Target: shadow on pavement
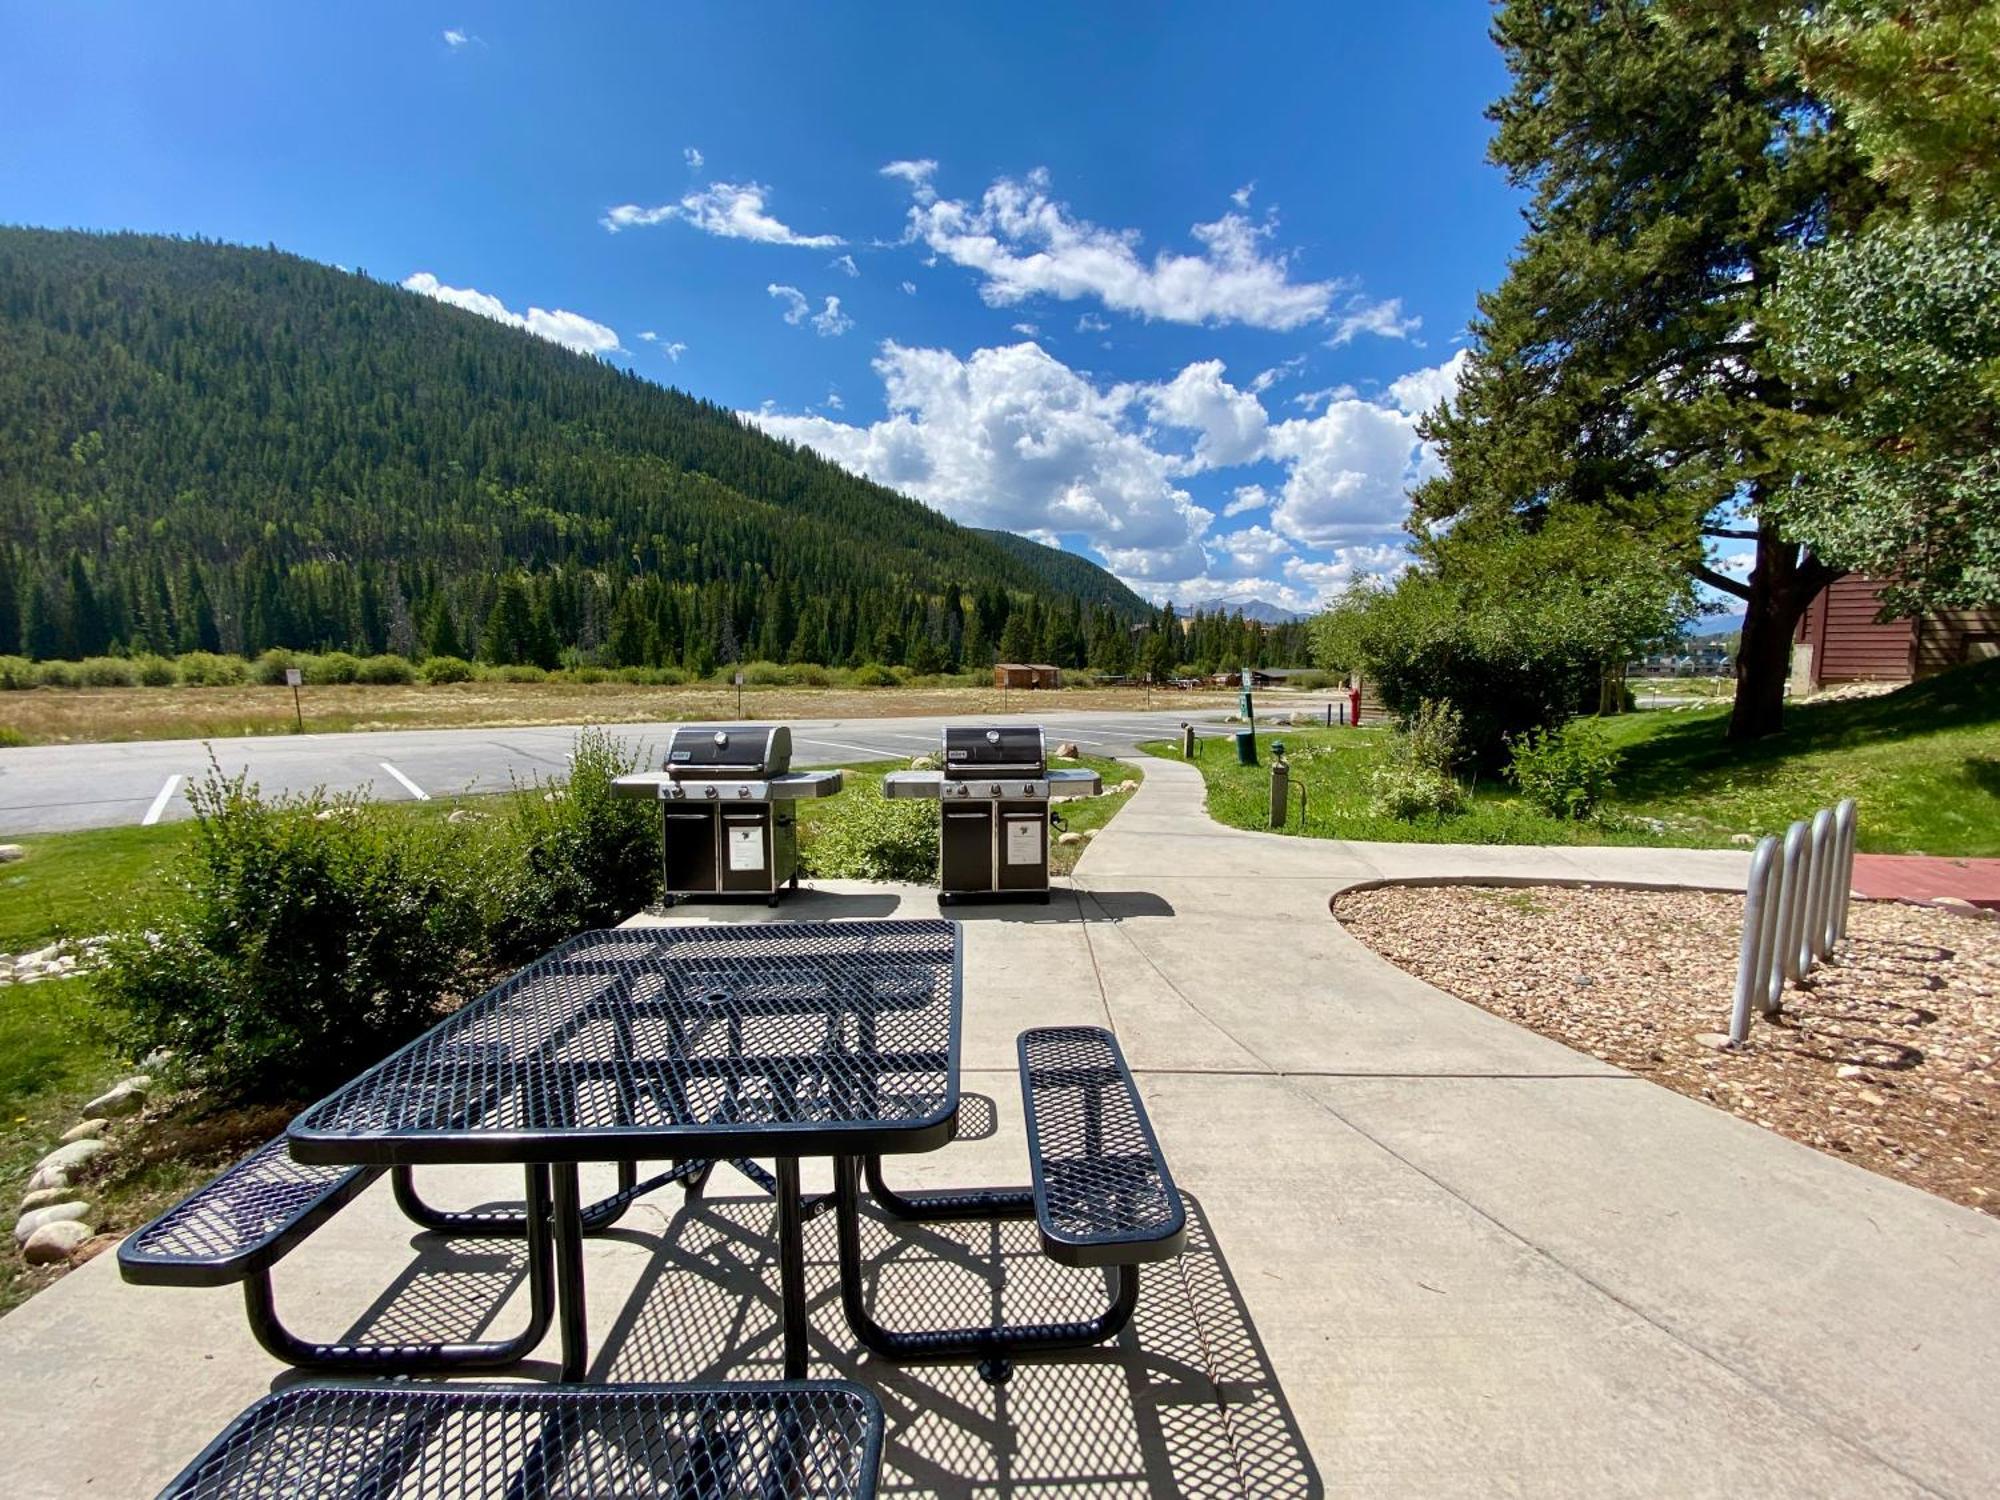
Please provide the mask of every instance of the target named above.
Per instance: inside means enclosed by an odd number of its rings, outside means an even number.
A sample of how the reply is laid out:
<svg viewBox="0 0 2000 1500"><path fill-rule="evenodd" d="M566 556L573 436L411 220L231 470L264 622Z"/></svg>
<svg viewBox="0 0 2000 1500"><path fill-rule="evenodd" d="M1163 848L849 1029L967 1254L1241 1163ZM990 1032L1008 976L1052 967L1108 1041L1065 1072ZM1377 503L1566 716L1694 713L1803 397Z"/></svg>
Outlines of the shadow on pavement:
<svg viewBox="0 0 2000 1500"><path fill-rule="evenodd" d="M882 1493L947 1497L1069 1494L1267 1499L1322 1496L1324 1488L1199 1204L1188 1198L1188 1247L1179 1261L1146 1268L1134 1321L1115 1342L1057 1360L1019 1363L1009 1384L990 1388L970 1366L899 1367L862 1353L839 1309L833 1216L823 1213L806 1225L812 1374L861 1380L879 1393L889 1417ZM687 1202L673 1216L619 1321L604 1334L590 1378L609 1382L778 1378L780 1355L772 1206L768 1200L731 1198ZM996 1319L1053 1320L1091 1316L1107 1296L1106 1272L1063 1268L1044 1257L1034 1222L908 1225L866 1216L863 1226L871 1305L891 1327L940 1326Z"/></svg>

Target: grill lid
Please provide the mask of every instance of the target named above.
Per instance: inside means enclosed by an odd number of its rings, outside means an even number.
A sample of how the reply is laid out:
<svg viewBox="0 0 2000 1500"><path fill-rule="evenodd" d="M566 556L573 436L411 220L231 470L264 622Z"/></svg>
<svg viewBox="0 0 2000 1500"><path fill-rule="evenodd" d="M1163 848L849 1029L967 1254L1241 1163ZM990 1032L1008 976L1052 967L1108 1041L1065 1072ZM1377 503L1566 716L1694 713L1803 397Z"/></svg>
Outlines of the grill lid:
<svg viewBox="0 0 2000 1500"><path fill-rule="evenodd" d="M1011 726L946 726L942 736L944 775L949 780L1006 773L1040 777L1047 767L1043 729L1036 725Z"/></svg>
<svg viewBox="0 0 2000 1500"><path fill-rule="evenodd" d="M672 778L731 779L767 778L788 771L791 751L789 727L782 725L724 725L702 724L677 726L670 741L664 769Z"/></svg>

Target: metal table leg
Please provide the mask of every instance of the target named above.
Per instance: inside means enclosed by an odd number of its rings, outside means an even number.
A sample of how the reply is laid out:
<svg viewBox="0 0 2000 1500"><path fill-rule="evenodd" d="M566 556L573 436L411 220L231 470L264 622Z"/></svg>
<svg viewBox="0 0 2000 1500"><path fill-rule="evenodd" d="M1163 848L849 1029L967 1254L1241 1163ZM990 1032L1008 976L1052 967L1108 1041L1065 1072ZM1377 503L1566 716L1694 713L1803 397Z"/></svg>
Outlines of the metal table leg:
<svg viewBox="0 0 2000 1500"><path fill-rule="evenodd" d="M784 1378L791 1380L805 1379L807 1368L807 1316L804 1277L803 1233L799 1162L797 1157L777 1158L777 1209L782 1301L781 1321L784 1355Z"/></svg>
<svg viewBox="0 0 2000 1500"><path fill-rule="evenodd" d="M561 1379L572 1382L584 1379L588 1349L587 1316L585 1310L582 1229L577 1164L560 1162L552 1167L554 1207L553 1232L557 1298L561 1327Z"/></svg>

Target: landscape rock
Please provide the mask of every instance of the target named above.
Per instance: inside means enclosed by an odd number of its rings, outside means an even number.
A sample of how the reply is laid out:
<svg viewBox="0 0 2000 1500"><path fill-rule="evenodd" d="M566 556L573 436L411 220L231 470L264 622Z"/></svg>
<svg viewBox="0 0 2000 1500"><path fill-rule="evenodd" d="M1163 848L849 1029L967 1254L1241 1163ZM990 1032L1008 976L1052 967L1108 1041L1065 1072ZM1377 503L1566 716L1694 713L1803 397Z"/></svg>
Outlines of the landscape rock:
<svg viewBox="0 0 2000 1500"><path fill-rule="evenodd" d="M118 1118L138 1113L145 1107L147 1097L145 1087L129 1079L119 1083L104 1094L89 1102L85 1107L86 1114L93 1117Z"/></svg>
<svg viewBox="0 0 2000 1500"><path fill-rule="evenodd" d="M1082 835L1076 831L1065 831L1058 835L1057 841L1058 845L1072 845L1082 842Z"/></svg>
<svg viewBox="0 0 2000 1500"><path fill-rule="evenodd" d="M24 1259L31 1265L55 1264L66 1260L95 1234L93 1228L83 1221L65 1220L44 1225L32 1234L22 1248Z"/></svg>
<svg viewBox="0 0 2000 1500"><path fill-rule="evenodd" d="M0 864L17 861L25 857L26 849L18 844L6 843L0 845Z"/></svg>
<svg viewBox="0 0 2000 1500"><path fill-rule="evenodd" d="M1836 1077L1842 1080L1851 1080L1867 1078L1867 1074L1864 1068L1854 1064L1842 1064L1836 1070Z"/></svg>
<svg viewBox="0 0 2000 1500"><path fill-rule="evenodd" d="M57 1172L66 1174L89 1162L109 1149L109 1144L101 1138L86 1138L60 1146L42 1158L36 1165L36 1173ZM31 1188L39 1184L30 1183ZM60 1185L52 1183L39 1185Z"/></svg>
<svg viewBox="0 0 2000 1500"><path fill-rule="evenodd" d="M1739 832L1731 835L1730 841L1733 845L1746 846L1754 846L1758 840L1751 834Z"/></svg>
<svg viewBox="0 0 2000 1500"><path fill-rule="evenodd" d="M458 808L449 813L446 818L447 824L462 824L480 821L484 821L484 814L465 808Z"/></svg>
<svg viewBox="0 0 2000 1500"><path fill-rule="evenodd" d="M69 1181L69 1172L61 1168L37 1168L26 1183L26 1190L30 1195L49 1189L60 1189L67 1193Z"/></svg>
<svg viewBox="0 0 2000 1500"><path fill-rule="evenodd" d="M1051 752L1056 758L1073 759L1079 758L1079 751L1077 745L1073 742L1065 741L1058 743Z"/></svg>
<svg viewBox="0 0 2000 1500"><path fill-rule="evenodd" d="M1694 1040L1701 1045L1719 1051L1730 1050L1734 1044L1727 1034L1713 1031L1698 1033Z"/></svg>
<svg viewBox="0 0 2000 1500"><path fill-rule="evenodd" d="M165 1066L172 1061L174 1054L170 1048L156 1048L141 1059L141 1066L148 1069L160 1068Z"/></svg>
<svg viewBox="0 0 2000 1500"><path fill-rule="evenodd" d="M45 1225L59 1222L84 1220L91 1211L91 1204L82 1200L73 1199L33 1210L21 1215L14 1228L14 1237L17 1245L24 1245L36 1231Z"/></svg>
<svg viewBox="0 0 2000 1500"><path fill-rule="evenodd" d="M62 1144L68 1144L79 1140L102 1137L108 1122L103 1118L88 1118L73 1126L60 1137Z"/></svg>
<svg viewBox="0 0 2000 1500"><path fill-rule="evenodd" d="M73 1195L67 1185L37 1189L25 1194L21 1201L19 1211L25 1213L69 1200Z"/></svg>

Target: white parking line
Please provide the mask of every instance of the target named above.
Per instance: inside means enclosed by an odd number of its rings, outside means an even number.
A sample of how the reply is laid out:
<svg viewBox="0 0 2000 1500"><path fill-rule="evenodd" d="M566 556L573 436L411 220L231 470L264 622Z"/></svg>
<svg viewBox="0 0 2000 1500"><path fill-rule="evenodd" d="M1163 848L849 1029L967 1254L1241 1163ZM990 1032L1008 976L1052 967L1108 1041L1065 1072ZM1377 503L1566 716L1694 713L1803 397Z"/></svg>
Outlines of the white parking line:
<svg viewBox="0 0 2000 1500"><path fill-rule="evenodd" d="M430 800L429 795L407 776L393 765L385 761L378 764L400 783L416 800L423 801Z"/></svg>
<svg viewBox="0 0 2000 1500"><path fill-rule="evenodd" d="M150 827L158 823L166 807L178 789L183 779L182 775L176 774L169 777L160 791L150 805L142 820L141 826Z"/></svg>
<svg viewBox="0 0 2000 1500"><path fill-rule="evenodd" d="M810 737L798 736L797 743L820 746L862 754L871 759L892 759L896 756L894 750L881 747L861 746Z"/></svg>

